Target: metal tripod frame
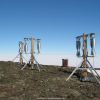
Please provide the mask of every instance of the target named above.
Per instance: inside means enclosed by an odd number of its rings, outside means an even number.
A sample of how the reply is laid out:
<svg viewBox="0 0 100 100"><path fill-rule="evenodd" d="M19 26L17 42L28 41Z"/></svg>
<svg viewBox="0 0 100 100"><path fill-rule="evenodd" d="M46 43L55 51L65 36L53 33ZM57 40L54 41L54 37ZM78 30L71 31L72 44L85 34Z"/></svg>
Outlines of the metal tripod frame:
<svg viewBox="0 0 100 100"><path fill-rule="evenodd" d="M12 61L14 62L17 58L20 58L20 52ZM22 58L26 61L27 61L23 55Z"/></svg>
<svg viewBox="0 0 100 100"><path fill-rule="evenodd" d="M39 64L37 60L36 60L34 56L34 60L36 64L37 68L40 73L41 69L42 68L43 68L43 66ZM20 69L23 70L27 67L27 65L30 60ZM34 66L34 65L35 64L31 64L32 70ZM43 69L43 70L44 70L45 69Z"/></svg>
<svg viewBox="0 0 100 100"><path fill-rule="evenodd" d="M89 69L90 71L93 75L96 80L98 84L99 83L100 84L100 80L99 79L100 78L99 74L97 72L93 67L89 61L89 60L86 60L88 62L86 64L87 67L84 68L83 65L84 65L84 61L82 61L81 65L75 68L72 73L70 74L70 76L65 80L68 81L77 70L84 70L85 68L86 70ZM93 73L94 70L94 73ZM94 73L96 73L94 74ZM95 74L96 74L96 75Z"/></svg>

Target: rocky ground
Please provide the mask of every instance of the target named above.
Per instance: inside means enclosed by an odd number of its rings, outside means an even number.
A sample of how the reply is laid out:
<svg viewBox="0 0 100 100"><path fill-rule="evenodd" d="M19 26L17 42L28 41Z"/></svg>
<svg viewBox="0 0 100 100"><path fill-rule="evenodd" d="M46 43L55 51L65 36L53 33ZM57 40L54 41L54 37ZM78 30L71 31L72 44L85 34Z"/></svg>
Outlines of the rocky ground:
<svg viewBox="0 0 100 100"><path fill-rule="evenodd" d="M45 66L43 67L47 70L39 72L36 70L32 70L28 68L23 70L20 70L20 68L16 63L8 62L0 62L0 100L100 100L100 85L95 82L80 82L78 78L74 75L70 80L66 82L66 78L70 75L71 70L70 69L72 68L66 68L69 70L65 71L57 67L51 66Z"/></svg>

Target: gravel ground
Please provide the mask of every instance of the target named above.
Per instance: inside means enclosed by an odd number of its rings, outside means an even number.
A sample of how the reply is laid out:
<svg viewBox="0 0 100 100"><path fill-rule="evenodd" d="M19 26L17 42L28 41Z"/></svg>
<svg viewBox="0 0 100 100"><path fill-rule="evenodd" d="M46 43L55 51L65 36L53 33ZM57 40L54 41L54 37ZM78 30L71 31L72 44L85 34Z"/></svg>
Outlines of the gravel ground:
<svg viewBox="0 0 100 100"><path fill-rule="evenodd" d="M47 70L43 70L40 72L37 71L39 70L32 70L29 68L23 69L25 70L20 70L20 68L16 63L8 62L0 62L0 100L100 100L100 85L95 82L80 82L76 76L74 74L70 80L66 82L66 79L70 74L72 70L72 68L66 68L66 71L65 71L61 69L56 66L42 66Z"/></svg>

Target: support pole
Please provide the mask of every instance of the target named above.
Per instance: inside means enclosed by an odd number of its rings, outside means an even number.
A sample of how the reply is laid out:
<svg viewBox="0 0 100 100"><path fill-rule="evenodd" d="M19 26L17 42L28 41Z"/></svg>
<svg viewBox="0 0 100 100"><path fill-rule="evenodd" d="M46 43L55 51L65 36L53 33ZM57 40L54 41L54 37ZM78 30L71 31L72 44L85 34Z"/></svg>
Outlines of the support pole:
<svg viewBox="0 0 100 100"><path fill-rule="evenodd" d="M34 65L34 38L31 38L31 63L33 67Z"/></svg>
<svg viewBox="0 0 100 100"><path fill-rule="evenodd" d="M22 66L23 63L23 47L24 45L22 41L19 41L19 57L20 55L19 61Z"/></svg>
<svg viewBox="0 0 100 100"><path fill-rule="evenodd" d="M83 67L85 67L86 69L87 65L87 36L85 32L83 35Z"/></svg>
<svg viewBox="0 0 100 100"><path fill-rule="evenodd" d="M22 66L23 62L23 57L21 52L20 54L20 63Z"/></svg>

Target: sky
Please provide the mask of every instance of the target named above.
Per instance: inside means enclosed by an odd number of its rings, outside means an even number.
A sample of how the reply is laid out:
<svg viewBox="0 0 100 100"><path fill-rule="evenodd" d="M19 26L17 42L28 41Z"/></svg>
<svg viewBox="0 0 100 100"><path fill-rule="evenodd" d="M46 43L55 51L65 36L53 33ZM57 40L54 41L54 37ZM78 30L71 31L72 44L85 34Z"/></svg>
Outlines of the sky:
<svg viewBox="0 0 100 100"><path fill-rule="evenodd" d="M84 32L88 33L88 34L92 32L96 34L96 53L97 65L100 65L99 63L100 53L100 44L99 46L100 38L100 0L0 0L0 50L1 60L10 59L12 56L12 58L18 54L18 42L24 38L25 37L29 37L40 38L41 40L41 58L42 60L44 56L44 59L45 63L48 57L48 61L54 62L56 65L60 61L56 60L59 61L57 62L52 58L54 57L61 60L63 57L66 58L70 58L70 59L75 56L76 56L76 44L75 37L84 33ZM74 61L72 60L71 64ZM77 58L72 58L75 59Z"/></svg>

